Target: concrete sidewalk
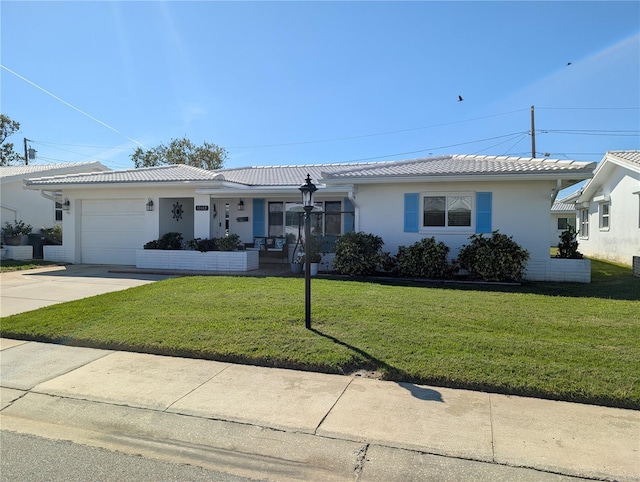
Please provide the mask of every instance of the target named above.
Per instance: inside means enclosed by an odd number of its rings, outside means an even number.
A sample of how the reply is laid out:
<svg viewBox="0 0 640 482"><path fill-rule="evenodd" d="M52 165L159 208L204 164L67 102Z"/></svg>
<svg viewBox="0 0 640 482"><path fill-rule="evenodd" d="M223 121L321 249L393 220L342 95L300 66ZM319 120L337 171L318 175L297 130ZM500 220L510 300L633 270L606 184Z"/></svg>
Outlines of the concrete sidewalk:
<svg viewBox="0 0 640 482"><path fill-rule="evenodd" d="M567 476L623 481L640 480L640 412L636 411L391 382L355 377L264 368L209 361L84 348L1 339L1 400L0 425L2 429L73 441L227 471L243 476L282 480L574 480Z"/></svg>

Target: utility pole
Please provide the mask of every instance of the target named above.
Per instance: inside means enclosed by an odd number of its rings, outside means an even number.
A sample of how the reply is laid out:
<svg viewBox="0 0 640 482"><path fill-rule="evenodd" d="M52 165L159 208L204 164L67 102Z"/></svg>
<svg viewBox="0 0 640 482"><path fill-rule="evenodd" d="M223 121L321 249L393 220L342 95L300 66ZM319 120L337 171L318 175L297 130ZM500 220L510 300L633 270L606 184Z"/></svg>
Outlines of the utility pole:
<svg viewBox="0 0 640 482"><path fill-rule="evenodd" d="M27 142L34 142L26 138L24 138L24 151L25 165L28 165L28 160L31 159L35 159L36 157L36 150L32 148L28 148Z"/></svg>
<svg viewBox="0 0 640 482"><path fill-rule="evenodd" d="M535 158L536 156L535 135L535 120L534 107L532 104L531 109L531 135L532 147L531 146L532 153L532 157Z"/></svg>
<svg viewBox="0 0 640 482"><path fill-rule="evenodd" d="M27 142L30 141L26 138L24 138L24 151L25 165L28 165L28 155Z"/></svg>

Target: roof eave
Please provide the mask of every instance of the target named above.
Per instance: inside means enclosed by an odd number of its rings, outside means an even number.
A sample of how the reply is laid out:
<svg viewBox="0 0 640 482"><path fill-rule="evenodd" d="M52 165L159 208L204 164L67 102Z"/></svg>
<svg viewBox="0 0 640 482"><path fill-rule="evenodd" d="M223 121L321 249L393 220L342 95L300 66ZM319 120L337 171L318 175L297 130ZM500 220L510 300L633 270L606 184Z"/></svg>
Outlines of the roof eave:
<svg viewBox="0 0 640 482"><path fill-rule="evenodd" d="M329 178L325 179L326 185L360 184L406 183L462 182L485 181L515 181L538 180L557 180L570 181L576 183L592 177L594 173L586 171L576 171L566 172L550 171L535 173L489 173L428 175L414 176L375 176L342 178Z"/></svg>

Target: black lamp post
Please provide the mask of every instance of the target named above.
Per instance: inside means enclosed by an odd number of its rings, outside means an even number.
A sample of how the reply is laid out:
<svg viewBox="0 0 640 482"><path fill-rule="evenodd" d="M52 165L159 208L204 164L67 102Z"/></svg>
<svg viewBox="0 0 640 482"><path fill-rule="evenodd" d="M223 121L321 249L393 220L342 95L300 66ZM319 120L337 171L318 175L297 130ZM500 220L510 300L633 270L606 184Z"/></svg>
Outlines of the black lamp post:
<svg viewBox="0 0 640 482"><path fill-rule="evenodd" d="M305 228L305 329L311 329L311 277L310 273L311 269L311 231L310 218L311 212L314 206L314 194L317 188L311 181L310 175L308 174L304 184L300 186L299 190L301 191L303 208L305 212L304 218Z"/></svg>

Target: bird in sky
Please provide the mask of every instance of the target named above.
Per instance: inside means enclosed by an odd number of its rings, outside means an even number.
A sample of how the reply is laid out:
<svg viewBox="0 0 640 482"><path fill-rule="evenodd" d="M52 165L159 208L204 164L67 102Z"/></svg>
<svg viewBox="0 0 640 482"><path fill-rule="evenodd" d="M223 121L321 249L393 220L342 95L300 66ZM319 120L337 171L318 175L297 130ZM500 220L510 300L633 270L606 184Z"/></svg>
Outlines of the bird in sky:
<svg viewBox="0 0 640 482"><path fill-rule="evenodd" d="M464 100L462 96L460 95L458 95L458 102L460 102Z"/></svg>
<svg viewBox="0 0 640 482"><path fill-rule="evenodd" d="M572 65L572 62L567 62L566 66L568 66Z"/></svg>

